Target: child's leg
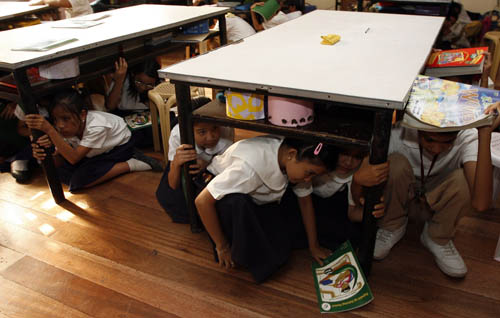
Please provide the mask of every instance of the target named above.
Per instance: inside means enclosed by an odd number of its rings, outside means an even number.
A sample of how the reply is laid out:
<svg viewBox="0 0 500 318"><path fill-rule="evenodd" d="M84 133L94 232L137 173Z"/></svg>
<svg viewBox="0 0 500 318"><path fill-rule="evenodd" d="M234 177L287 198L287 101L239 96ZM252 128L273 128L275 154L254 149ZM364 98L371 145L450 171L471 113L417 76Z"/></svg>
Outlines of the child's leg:
<svg viewBox="0 0 500 318"><path fill-rule="evenodd" d="M379 227L389 231L395 231L401 228L406 223L407 211L407 204L410 198L409 193L411 185L416 181L411 166L406 157L397 153L395 153L389 156L390 164L390 169L387 183L384 194L384 201L386 206L385 211L385 215L378 222Z"/></svg>
<svg viewBox="0 0 500 318"><path fill-rule="evenodd" d="M172 221L176 223L182 223L186 224L190 222L184 195L183 190L181 185L175 190L170 187L168 183L168 175L170 168L170 162L166 168L156 191L156 196L157 200L163 208L167 214L171 217Z"/></svg>
<svg viewBox="0 0 500 318"><path fill-rule="evenodd" d="M437 187L427 193L426 196L427 201L434 212L434 214L428 224L428 233L431 239L436 243L440 245L444 245L453 239L457 224L460 218L468 212L472 211L470 190L464 174L463 169L457 169L452 173Z"/></svg>
<svg viewBox="0 0 500 318"><path fill-rule="evenodd" d="M125 162L119 162L114 165L108 172L96 180L84 186L85 188L93 186L99 184L115 177L122 174L130 172L130 170L129 165Z"/></svg>

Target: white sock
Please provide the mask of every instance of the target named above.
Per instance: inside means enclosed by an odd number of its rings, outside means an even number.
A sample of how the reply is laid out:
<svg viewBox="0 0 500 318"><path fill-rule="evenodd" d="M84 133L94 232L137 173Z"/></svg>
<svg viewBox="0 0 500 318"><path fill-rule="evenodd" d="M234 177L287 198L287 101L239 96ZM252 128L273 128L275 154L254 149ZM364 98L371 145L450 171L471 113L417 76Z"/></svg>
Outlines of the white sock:
<svg viewBox="0 0 500 318"><path fill-rule="evenodd" d="M129 166L130 171L145 171L150 170L153 168L151 166L144 162L136 159L134 158L132 158L126 161L126 162Z"/></svg>
<svg viewBox="0 0 500 318"><path fill-rule="evenodd" d="M28 160L16 160L11 163L11 170L14 171L28 171Z"/></svg>

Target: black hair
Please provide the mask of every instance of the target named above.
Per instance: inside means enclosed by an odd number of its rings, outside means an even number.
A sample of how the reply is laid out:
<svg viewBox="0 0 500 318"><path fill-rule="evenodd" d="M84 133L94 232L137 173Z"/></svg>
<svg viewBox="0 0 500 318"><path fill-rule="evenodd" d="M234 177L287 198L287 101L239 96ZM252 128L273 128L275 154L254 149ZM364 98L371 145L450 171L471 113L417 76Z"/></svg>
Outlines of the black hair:
<svg viewBox="0 0 500 318"><path fill-rule="evenodd" d="M134 66L134 67L130 68L127 76L129 81L128 93L132 98L136 98L138 95L141 102L144 103L147 101L147 91L140 95L135 85L135 76L140 73L143 73L148 76L155 79L155 86L159 80L158 70L160 69L160 65L158 63L154 58L150 58L141 63Z"/></svg>
<svg viewBox="0 0 500 318"><path fill-rule="evenodd" d="M88 109L84 99L77 91L72 89L69 89L57 94L54 98L52 105L49 110L51 117L53 112L54 108L58 107L62 107L62 108L70 113L80 119L80 115L83 110L87 111Z"/></svg>
<svg viewBox="0 0 500 318"><path fill-rule="evenodd" d="M448 19L452 17L454 17L457 21L462 9L462 5L461 4L456 2L452 2L449 8L448 13L446 18Z"/></svg>
<svg viewBox="0 0 500 318"><path fill-rule="evenodd" d="M307 160L314 164L319 165L324 165L329 171L333 171L336 167L337 164L339 151L338 148L327 144L317 142L313 142L301 139L289 138L288 137L284 139L283 144L289 147L297 150L297 161L302 161Z"/></svg>
<svg viewBox="0 0 500 318"><path fill-rule="evenodd" d="M192 110L195 110L210 102L211 100L211 99L205 96L199 96L191 99L192 106Z"/></svg>

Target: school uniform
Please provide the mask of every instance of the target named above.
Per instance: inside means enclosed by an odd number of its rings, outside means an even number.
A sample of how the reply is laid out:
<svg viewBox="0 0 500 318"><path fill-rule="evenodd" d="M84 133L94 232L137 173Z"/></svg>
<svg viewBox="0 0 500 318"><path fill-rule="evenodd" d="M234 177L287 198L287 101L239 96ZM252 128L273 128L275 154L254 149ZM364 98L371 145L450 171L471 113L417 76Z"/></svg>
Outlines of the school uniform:
<svg viewBox="0 0 500 318"><path fill-rule="evenodd" d="M216 176L205 187L216 200L216 210L224 233L231 245L231 251L232 259L238 264L248 269L257 282L261 282L267 278L286 262L291 252L291 244L290 233L284 216L288 211L284 208L290 200L294 200L293 196L287 195L288 178L280 168L278 160L278 151L283 141L282 137L270 136L261 136L253 138L241 140L230 147L221 155L214 157L207 170Z"/></svg>
<svg viewBox="0 0 500 318"><path fill-rule="evenodd" d="M384 197L386 207L384 217L378 221L379 227L394 232L405 224L408 213L414 212L419 218L430 219L428 233L434 242L443 245L453 239L458 219L472 210L470 190L462 166L467 162L477 162L478 148L478 134L476 129L469 129L460 131L451 148L438 156L429 174L429 171L434 157L422 149L423 167L421 167L420 152L418 140L418 130L399 127L392 129L389 150L390 171ZM423 177L421 172L422 168L425 176L425 197L431 212L424 209L419 203L417 191Z"/></svg>
<svg viewBox="0 0 500 318"><path fill-rule="evenodd" d="M81 139L76 136L65 139L73 148L80 146L91 148L84 159L73 165L66 161L59 169L59 174L63 183L69 185L69 190L72 191L78 190L100 178L104 175L117 163L126 161L133 157L133 142L130 131L122 118L115 115L104 112L96 111L88 111L85 123L84 131Z"/></svg>
<svg viewBox="0 0 500 318"><path fill-rule="evenodd" d="M182 184L175 190L170 187L168 181L168 176L170 169L170 164L174 159L177 149L181 145L180 138L180 132L179 127L177 124L171 131L169 142L169 148L168 157L169 163L166 168L160 182L156 192L156 196L158 201L165 211L172 219L173 222L178 223L189 223L189 217L182 187ZM202 149L196 145L195 147L198 158L208 162L210 162L214 156L221 154L233 143L234 137L234 129L229 127L220 127L220 138L217 144L212 148L208 148Z"/></svg>
<svg viewBox="0 0 500 318"><path fill-rule="evenodd" d="M356 246L359 242L361 235L361 224L353 222L348 218L348 208L355 205L351 194L352 174L344 178L340 177L333 172L312 178L312 182L309 182L296 185L293 190L297 197L305 197L311 194L315 215L316 225L318 241L321 246L334 250L342 243L349 239ZM302 220L300 209L295 212L297 220L296 224L300 225L296 233L294 243L296 248L304 248L308 247L307 235Z"/></svg>
<svg viewBox="0 0 500 318"><path fill-rule="evenodd" d="M140 97L138 96L131 96L129 92L130 81L128 75L124 81L122 88L121 94L120 101L116 109L111 112L114 114L123 117L139 112L144 111L149 109L147 102L141 102ZM152 146L153 142L153 138L152 127L145 127L145 128L134 130L132 133L137 147L141 148L148 147ZM114 80L110 86L106 95L110 94L115 84ZM171 117L171 121L175 118Z"/></svg>
<svg viewBox="0 0 500 318"><path fill-rule="evenodd" d="M93 12L92 8L90 5L89 0L69 0L70 4L71 4L71 8L62 8L63 10L63 18L67 19L75 17L90 14L94 13Z"/></svg>
<svg viewBox="0 0 500 318"><path fill-rule="evenodd" d="M287 15L284 12L280 11L268 21L264 21L262 24L263 28L265 29L269 29L278 25L286 22L290 20L289 19Z"/></svg>

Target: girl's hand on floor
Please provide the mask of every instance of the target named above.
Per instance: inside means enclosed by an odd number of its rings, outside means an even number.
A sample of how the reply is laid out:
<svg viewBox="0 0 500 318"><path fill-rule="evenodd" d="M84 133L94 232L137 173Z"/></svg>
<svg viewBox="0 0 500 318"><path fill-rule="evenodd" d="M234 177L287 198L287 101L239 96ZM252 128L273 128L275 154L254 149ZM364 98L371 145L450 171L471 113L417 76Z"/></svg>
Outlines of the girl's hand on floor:
<svg viewBox="0 0 500 318"><path fill-rule="evenodd" d="M51 125L42 115L36 114L28 114L30 115L26 115L25 120L27 126L31 129L35 129L48 133L52 126Z"/></svg>
<svg viewBox="0 0 500 318"><path fill-rule="evenodd" d="M231 248L230 246L227 242L224 246L220 247L216 247L216 251L218 256L219 262L219 266L227 268L225 269L229 269L234 268L235 264L232 259L231 254Z"/></svg>
<svg viewBox="0 0 500 318"><path fill-rule="evenodd" d="M327 258L331 253L331 251L318 245L314 246L311 246L309 247L311 255L322 267L323 264L323 259Z"/></svg>

